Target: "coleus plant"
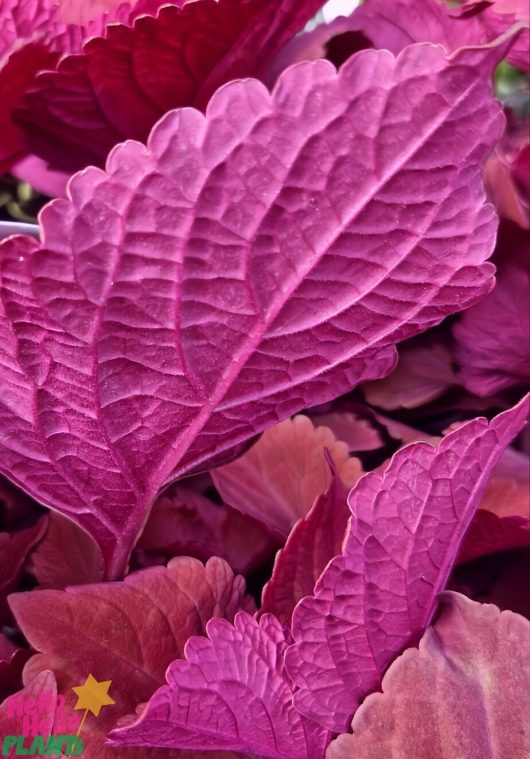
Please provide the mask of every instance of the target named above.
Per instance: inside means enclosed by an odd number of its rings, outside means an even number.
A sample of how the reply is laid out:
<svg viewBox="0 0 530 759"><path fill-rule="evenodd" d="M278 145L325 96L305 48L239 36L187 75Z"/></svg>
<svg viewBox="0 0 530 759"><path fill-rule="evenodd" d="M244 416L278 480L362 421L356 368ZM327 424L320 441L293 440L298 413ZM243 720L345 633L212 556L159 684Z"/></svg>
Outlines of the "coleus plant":
<svg viewBox="0 0 530 759"><path fill-rule="evenodd" d="M528 378L527 257L520 232L529 220L522 187L528 150L510 113L510 132L491 85L496 65L505 58L522 68L525 12L520 3L468 3L459 8L404 0L395 6L368 0L349 17L292 39L321 3L198 0L179 4L55 4L8 6L3 74L16 64L29 74L16 85L6 117L5 168L31 156L70 178L67 196L45 206L33 236L10 236L0 246L0 493L0 623L0 686L6 696L56 689L73 708L73 688L89 675L112 681L114 706L85 727L87 759L137 756L302 759L384 756L453 757L439 741L440 723L455 725L451 746L472 745L477 758L489 745L497 757L530 753L527 709L520 699L502 700L507 677L524 689L530 678L526 649L530 622L450 592L438 607L439 594L448 586L512 609L498 588L476 589L466 573L473 562L523 551L529 536L527 462L523 429L529 401L520 399ZM408 706L431 715L415 746L407 736L418 728ZM9 699L0 708L1 731L11 735ZM503 719L493 717L483 701L485 682ZM435 690L467 709L441 709Z"/></svg>

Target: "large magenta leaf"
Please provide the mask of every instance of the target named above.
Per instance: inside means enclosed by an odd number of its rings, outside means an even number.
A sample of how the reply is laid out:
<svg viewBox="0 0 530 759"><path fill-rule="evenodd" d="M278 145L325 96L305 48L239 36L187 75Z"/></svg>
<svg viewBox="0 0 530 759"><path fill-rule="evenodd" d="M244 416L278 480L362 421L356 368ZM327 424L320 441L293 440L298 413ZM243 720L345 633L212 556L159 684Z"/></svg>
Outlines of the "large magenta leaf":
<svg viewBox="0 0 530 759"><path fill-rule="evenodd" d="M416 643L431 619L438 594L443 588L456 557L459 545L474 514L493 468L505 447L522 428L528 411L528 398L519 405L495 418L489 425L485 419L474 419L446 437L436 449L426 443L415 443L401 449L393 458L383 473L374 472L366 475L351 492L349 499L352 516L350 532L343 554L332 561L316 584L315 595L301 601L293 616L292 630L295 643L286 654L287 669L300 690L295 696L295 704L304 713L335 731L346 730L351 717L362 698L379 687L386 667L404 648Z"/></svg>
<svg viewBox="0 0 530 759"><path fill-rule="evenodd" d="M84 47L81 55L70 56L63 60L57 70L40 76L26 100L24 109L18 115L33 149L56 167L70 171L78 170L91 163L103 166L108 153L115 144L126 138L145 140L155 122L170 109L190 105L203 108L217 87L237 77L259 75L264 65L280 46L302 28L322 4L322 0L198 0L162 8L157 17L147 16L138 18L133 26L112 25L104 37L92 39Z"/></svg>
<svg viewBox="0 0 530 759"><path fill-rule="evenodd" d="M138 721L129 727L115 731L110 735L113 745L176 748L215 748L249 752L265 759L322 759L328 738L327 732L298 713L292 704L292 686L284 670L283 657L286 643L280 624L272 615L266 615L258 622L245 612L236 615L234 626L225 620L212 620L207 627L208 639L196 637L189 640L186 646L186 661L176 661L169 668L166 677L169 684L156 692Z"/></svg>
<svg viewBox="0 0 530 759"><path fill-rule="evenodd" d="M370 695L356 713L352 725L354 735L342 735L332 743L327 753L327 759L426 759L450 759L461 756L471 759L522 757L530 756L530 708L527 696L530 686L530 623L522 617L509 611L501 612L494 606L475 603L456 593L445 593L443 598L441 615L432 628L427 629L418 649L407 650L389 669L383 680L383 693Z"/></svg>
<svg viewBox="0 0 530 759"><path fill-rule="evenodd" d="M78 521L101 544L109 576L119 575L160 487L203 465L285 417L346 392L359 382L386 374L395 363L393 344L433 325L482 296L491 286L491 265L483 263L493 247L496 221L484 198L479 168L503 126L498 104L491 97L491 68L503 50L466 50L447 60L440 47L409 47L397 60L387 51L365 51L345 65L338 74L327 61L297 65L284 74L272 96L260 83L248 79L219 89L205 115L189 108L169 113L153 131L147 147L129 141L112 152L105 172L90 167L70 181L71 200L56 200L41 213L43 245L24 237L7 239L0 245L0 470L38 500Z"/></svg>

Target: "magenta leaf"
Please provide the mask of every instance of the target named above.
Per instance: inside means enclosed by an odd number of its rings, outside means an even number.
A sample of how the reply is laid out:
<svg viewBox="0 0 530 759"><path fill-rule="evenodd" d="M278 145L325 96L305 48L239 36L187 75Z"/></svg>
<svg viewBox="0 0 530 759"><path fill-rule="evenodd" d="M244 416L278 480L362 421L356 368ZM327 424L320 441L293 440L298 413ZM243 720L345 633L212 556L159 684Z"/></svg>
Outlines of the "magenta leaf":
<svg viewBox="0 0 530 759"><path fill-rule="evenodd" d="M271 580L266 584L263 592L261 613L268 612L272 613L286 626L290 625L292 614L297 603L304 597L312 594L316 582L330 560L340 553L345 539L350 512L347 506L347 492L337 474L334 474L331 483L325 492L319 496L307 516L299 520L291 532L285 546L277 555Z"/></svg>
<svg viewBox="0 0 530 759"><path fill-rule="evenodd" d="M266 80L271 83L284 68L298 61L326 58L338 66L359 50L370 47L389 50L396 55L409 45L418 42L430 42L442 45L446 51L451 52L461 47L479 44L487 41L488 35L479 19L472 17L464 21L455 17L445 0L363 0L349 17L340 16L330 23L320 25L309 32L299 35L283 46L272 62L267 72Z"/></svg>
<svg viewBox="0 0 530 759"><path fill-rule="evenodd" d="M483 759L487 757L525 757L530 755L530 707L527 695L530 684L530 622L511 611L500 612L495 606L476 603L457 593L443 593L441 616L426 632L417 649L409 649L391 665L383 680L381 693L370 695L356 713L352 725L354 735L342 735L330 745L326 759L389 759L400 757L415 759L464 756L468 759Z"/></svg>
<svg viewBox="0 0 530 759"><path fill-rule="evenodd" d="M348 27L362 32L378 48L386 48L396 54L413 42L431 42L442 45L447 51L453 51L461 47L480 44L486 42L488 38L483 27L474 16L463 21L452 14L449 5L443 0L397 0L391 3L381 0L367 0L350 15Z"/></svg>
<svg viewBox="0 0 530 759"><path fill-rule="evenodd" d="M132 27L114 24L108 28L106 35L89 40L79 55L65 57L55 71L42 74L26 98L23 109L17 115L32 149L56 167L70 171L82 169L88 164L103 166L108 153L113 146L127 138L146 140L152 125L171 108L193 106L203 109L218 86L237 77L258 75L269 58L286 41L300 30L322 4L322 0L198 0L163 7L156 16L139 16Z"/></svg>
<svg viewBox="0 0 530 759"><path fill-rule="evenodd" d="M292 705L292 686L284 670L283 658L286 642L280 624L272 615L266 615L258 622L246 612L239 612L232 624L225 620L211 620L207 626L208 638L193 637L189 640L185 648L186 661L177 660L169 668L166 675L168 684L156 692L137 722L110 734L111 745L174 748L214 748L248 752L264 759L322 759L328 739L327 731L300 715Z"/></svg>
<svg viewBox="0 0 530 759"><path fill-rule="evenodd" d="M171 112L155 127L147 147L128 141L111 152L105 172L91 167L70 181L70 200L54 200L41 214L43 245L22 236L0 244L0 471L38 500L76 521L96 539L105 555L108 577L120 576L159 489L184 474L208 466L235 446L303 408L330 400L363 381L385 375L395 363L395 343L440 322L445 316L475 302L491 288L491 265L483 263L492 251L496 223L492 207L485 203L480 173L482 162L502 129L502 115L491 95L491 71L503 49L467 49L448 59L438 46L410 46L397 60L387 51L365 51L352 59L338 72L326 61L298 65L287 71L271 96L262 84L250 79L221 88L210 102L206 117L190 108Z"/></svg>
<svg viewBox="0 0 530 759"><path fill-rule="evenodd" d="M444 587L461 541L477 507L492 470L504 449L524 425L529 406L528 397L514 408L499 415L490 423L480 418L467 423L441 441L437 449L426 443L414 443L398 451L384 471L366 474L350 494L349 501L352 514L351 529L343 553L331 562L317 583L314 596L302 600L293 614L292 632L295 643L287 650L286 663L289 673L300 690L295 695L295 704L300 711L334 731L346 730L356 708L365 696L379 687L386 667L405 647L416 644L432 617L438 594Z"/></svg>

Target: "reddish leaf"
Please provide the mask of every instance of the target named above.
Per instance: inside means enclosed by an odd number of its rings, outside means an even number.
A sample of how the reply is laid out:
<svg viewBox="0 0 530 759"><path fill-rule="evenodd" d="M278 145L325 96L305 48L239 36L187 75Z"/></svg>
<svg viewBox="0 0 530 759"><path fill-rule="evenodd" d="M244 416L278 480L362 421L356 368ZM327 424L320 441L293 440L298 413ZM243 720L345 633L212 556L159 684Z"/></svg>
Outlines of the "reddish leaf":
<svg viewBox="0 0 530 759"><path fill-rule="evenodd" d="M331 410L327 413L318 413L312 418L317 426L329 427L337 439L346 443L350 452L362 452L376 450L384 445L380 430L372 422L369 418L365 418L355 413L344 410Z"/></svg>
<svg viewBox="0 0 530 759"><path fill-rule="evenodd" d="M331 484L332 472L325 454L327 450L339 477L345 486L352 486L363 473L359 460L349 457L347 445L336 440L328 428L320 426L315 428L310 419L303 415L282 422L264 433L256 444L236 461L212 471L212 478L224 501L234 508L263 522L274 534L286 538L297 521L308 513L315 501Z"/></svg>
<svg viewBox="0 0 530 759"><path fill-rule="evenodd" d="M70 181L70 200L56 200L41 213L44 244L20 237L1 242L0 329L0 381L1 471L37 499L80 523L97 540L105 556L108 575L119 577L159 490L184 473L203 468L235 446L303 408L330 400L360 382L384 375L394 365L394 344L441 321L446 315L473 303L491 287L491 266L483 263L493 246L495 223L492 208L484 203L479 166L502 128L499 106L491 97L490 71L504 49L467 50L448 60L437 46L411 46L396 60L386 51L365 51L342 68L339 74L325 61L289 69L271 96L261 84L249 79L219 89L204 116L190 109L171 112L156 126L147 148L129 141L111 153L106 172L90 168Z"/></svg>
<svg viewBox="0 0 530 759"><path fill-rule="evenodd" d="M7 595L14 589L31 550L45 534L47 525L47 517L43 516L32 526L10 532L0 532L0 623L4 621L6 616L5 600Z"/></svg>
<svg viewBox="0 0 530 759"><path fill-rule="evenodd" d="M530 514L526 517L512 516L500 518L495 514L480 508L477 512L465 537L460 550L458 558L458 562L465 562L492 553L526 546L530 545Z"/></svg>
<svg viewBox="0 0 530 759"><path fill-rule="evenodd" d="M190 105L203 109L214 91L222 84L238 77L258 75L268 58L307 22L324 0L199 0L162 8L156 17L149 16L139 17L133 26L111 25L104 37L92 39L84 46L82 54L65 58L56 71L41 75L18 116L26 131L31 147L55 167L72 172L91 164L103 166L108 153L115 144L127 138L146 140L153 124L170 109Z"/></svg>
<svg viewBox="0 0 530 759"><path fill-rule="evenodd" d="M213 556L219 556L227 560L233 570L244 574L272 554L276 545L260 523L225 506L219 507L200 494L181 486L176 486L156 501L137 546L140 552L148 552L144 558L149 559L149 554L168 559L180 555L189 555L204 561Z"/></svg>
<svg viewBox="0 0 530 759"><path fill-rule="evenodd" d="M0 131L2 138L0 145L0 173L10 170L16 171L17 162L27 155L27 145L20 127L13 120L13 113L22 103L24 94L33 83L39 71L55 68L62 53L75 53L80 51L83 40L91 36L103 34L107 24L117 21L131 22L136 14L155 10L160 3L155 0L141 0L136 3L119 2L119 0L62 0L58 3L47 0L3 0L0 6L0 101L2 105L0 113ZM42 185L44 191L55 188L56 180L51 176L49 185L46 177L41 175Z"/></svg>
<svg viewBox="0 0 530 759"><path fill-rule="evenodd" d="M56 674L60 692L65 695L67 706L76 702L71 688L84 682L90 672L98 680L113 680L112 696L116 704L103 710L97 720L87 720L83 732L86 736L87 751L83 754L91 759L110 759L116 754L103 746L106 733L114 727L120 717L135 710L138 704L147 700L163 681L166 668L175 658L183 655L184 646L189 636L203 633L207 622L213 616L226 616L231 619L244 601L244 579L234 577L228 566L220 559L211 559L205 567L194 559L182 558L171 561L167 568L157 567L129 575L124 582L89 585L69 588L65 591L39 590L11 595L10 604L20 627L33 648L41 652L27 663L25 679L44 669L50 669Z"/></svg>
<svg viewBox="0 0 530 759"><path fill-rule="evenodd" d="M386 410L392 410L400 408L416 408L434 400L459 382L452 368L453 357L450 349L442 337L429 334L404 345L399 352L399 361L397 366L387 378L368 383L363 386L363 393L368 403Z"/></svg>
<svg viewBox="0 0 530 759"><path fill-rule="evenodd" d="M46 533L32 554L28 568L33 574L41 587L52 588L63 588L69 585L78 585L103 580L104 564L100 549L91 537L83 530L68 519L56 513L52 512L49 517Z"/></svg>
<svg viewBox="0 0 530 759"><path fill-rule="evenodd" d="M383 693L370 695L356 713L352 725L354 735L342 735L328 748L327 759L426 759L453 759L461 756L470 759L525 757L530 755L530 709L527 695L530 688L530 622L508 611L502 613L494 606L477 604L454 592L443 595L441 615L432 628L427 630L417 649L409 649L391 665L383 680Z"/></svg>
<svg viewBox="0 0 530 759"><path fill-rule="evenodd" d="M347 506L347 492L336 473L326 491L319 496L307 516L299 520L293 529L284 548L277 555L271 580L264 586L261 613L271 612L286 626L290 625L293 610L300 599L313 593L316 582L330 560L341 552L345 538L350 512Z"/></svg>
<svg viewBox="0 0 530 759"><path fill-rule="evenodd" d="M344 730L363 697L379 687L384 670L403 649L417 642L432 617L438 594L444 587L462 539L476 509L493 468L506 446L522 428L528 412L528 398L513 409L497 416L489 425L484 418L471 421L446 437L436 449L425 443L414 443L398 451L384 471L367 474L350 493L349 502L352 513L351 529L343 554L332 561L319 580L313 596L300 602L293 616L292 632L295 643L287 652L288 671L300 689L295 695L295 703L302 712L335 731Z"/></svg>

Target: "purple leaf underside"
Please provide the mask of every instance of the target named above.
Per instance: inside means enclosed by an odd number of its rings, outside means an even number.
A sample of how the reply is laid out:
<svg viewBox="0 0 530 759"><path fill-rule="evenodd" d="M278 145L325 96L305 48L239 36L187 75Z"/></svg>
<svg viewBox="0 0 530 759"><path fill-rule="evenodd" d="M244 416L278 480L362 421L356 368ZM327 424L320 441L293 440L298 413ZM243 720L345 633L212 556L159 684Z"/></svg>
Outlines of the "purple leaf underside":
<svg viewBox="0 0 530 759"><path fill-rule="evenodd" d="M192 109L173 110L154 128L147 146L128 141L111 152L105 171L89 167L70 182L70 200L56 200L42 212L42 247L28 237L8 238L0 247L0 471L42 503L74 519L96 539L104 554L108 577L119 577L157 492L176 477L207 466L230 449L286 417L348 391L359 382L386 375L395 362L394 344L431 326L482 297L491 288L491 266L485 263L494 243L496 220L483 192L480 167L502 129L501 110L491 94L491 71L502 50L469 48L448 59L438 46L422 45L408 47L396 60L388 51L363 51L338 72L324 60L298 65L283 74L272 95L258 81L244 80L219 89L204 115Z"/></svg>

